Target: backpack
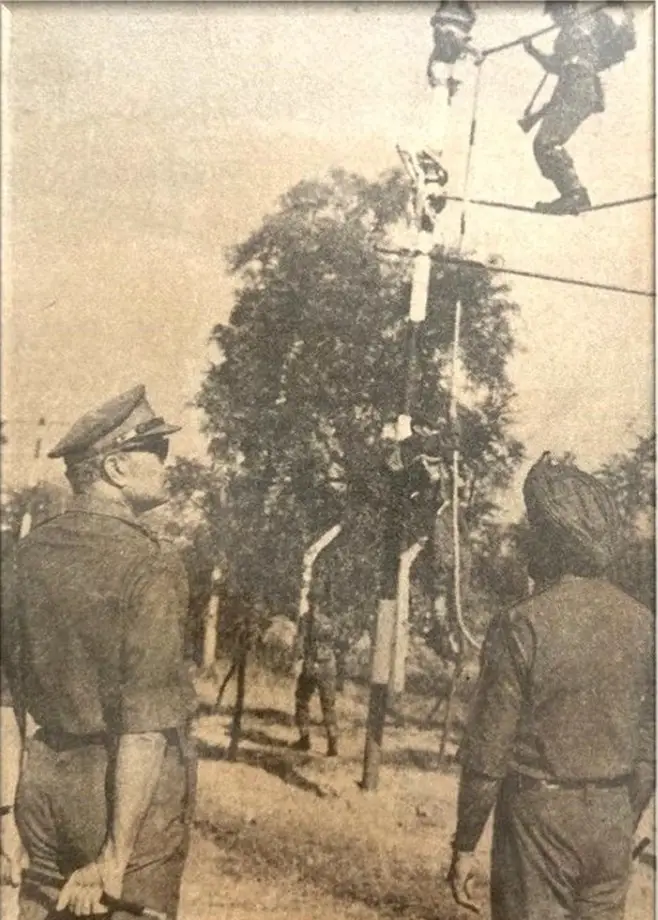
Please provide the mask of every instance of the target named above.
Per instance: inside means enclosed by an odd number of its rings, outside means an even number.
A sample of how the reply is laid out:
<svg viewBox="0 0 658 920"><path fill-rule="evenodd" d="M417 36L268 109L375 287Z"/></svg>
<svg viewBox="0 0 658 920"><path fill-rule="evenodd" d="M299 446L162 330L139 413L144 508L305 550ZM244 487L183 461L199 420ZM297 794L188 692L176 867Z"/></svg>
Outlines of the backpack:
<svg viewBox="0 0 658 920"><path fill-rule="evenodd" d="M593 36L597 46L599 58L597 70L606 70L624 61L627 53L636 47L636 39L633 26L625 22L618 24L607 12L599 11L595 17L594 31Z"/></svg>

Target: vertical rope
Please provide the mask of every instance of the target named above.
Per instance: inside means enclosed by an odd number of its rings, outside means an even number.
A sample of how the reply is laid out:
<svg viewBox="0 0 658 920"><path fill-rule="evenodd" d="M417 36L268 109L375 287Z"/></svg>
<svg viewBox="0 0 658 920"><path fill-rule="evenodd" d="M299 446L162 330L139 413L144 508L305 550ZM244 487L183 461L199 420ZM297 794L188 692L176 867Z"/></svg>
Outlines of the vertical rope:
<svg viewBox="0 0 658 920"><path fill-rule="evenodd" d="M462 210L460 222L460 233L457 250L461 254L466 230L466 213L467 207L470 202L469 193L472 164L472 160L477 128L477 110L479 99L481 81L481 77L484 61L477 66L477 73L472 105L472 114L467 155L462 198Z"/></svg>
<svg viewBox="0 0 658 920"><path fill-rule="evenodd" d="M461 634L466 641L478 650L481 646L465 625L462 608L461 581L461 557L459 515L459 489L460 455L459 442L455 440L452 456L452 515L453 537L453 594L456 620ZM457 249L458 254L462 253L466 229L466 214L469 200L472 159L477 127L477 111L483 62L478 67L472 106L472 114L463 190L460 223L460 231ZM453 344L451 397L449 414L454 438L457 430L459 380L459 363L462 308L461 299L457 299L455 310Z"/></svg>

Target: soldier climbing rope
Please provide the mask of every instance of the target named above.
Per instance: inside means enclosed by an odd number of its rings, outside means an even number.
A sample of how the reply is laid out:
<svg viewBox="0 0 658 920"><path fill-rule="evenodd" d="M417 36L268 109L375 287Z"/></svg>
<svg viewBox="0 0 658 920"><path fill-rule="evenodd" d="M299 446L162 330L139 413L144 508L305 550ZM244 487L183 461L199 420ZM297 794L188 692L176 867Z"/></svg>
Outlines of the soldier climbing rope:
<svg viewBox="0 0 658 920"><path fill-rule="evenodd" d="M553 25L480 52L473 46L471 33L476 20L471 3L440 3L431 22L434 30L434 47L428 65L428 78L438 100L425 149L405 152L405 165L419 194L423 191L417 177L425 178L431 220L435 220L449 200L460 200L447 194L451 164L445 162L444 140L454 112L451 104L461 82L453 77L455 66L461 66L463 74L467 63L476 66L477 76L472 102L473 114L477 108L482 64L497 53L522 46L546 71L518 123L526 133L540 123L533 147L542 174L556 185L561 196L553 202L537 202L533 208L523 205L509 206L516 210L535 210L544 214L575 215L618 205L617 201L593 206L588 191L581 183L565 145L588 116L605 110L600 73L622 63L636 45L635 25L632 9L623 3L604 3L579 11L578 3L549 0L543 8L554 20ZM558 78L551 99L537 111L531 111L550 73ZM551 55L536 50L531 40L559 29ZM630 198L621 200L619 204L635 202Z"/></svg>
<svg viewBox="0 0 658 920"><path fill-rule="evenodd" d="M414 259L406 341L407 383L397 425L397 440L402 443L411 436L411 417L414 410L414 371L417 332L426 315L435 228L449 201L459 203L461 211L456 256L442 261L482 265L460 258L465 240L469 204L549 215L576 215L633 204L654 198L651 194L592 205L587 190L581 185L563 145L589 115L604 108L598 73L620 61L636 45L632 14L624 13L620 25L605 17L606 3L579 13L575 3L547 3L545 9L555 21L550 27L478 53L470 40L475 18L471 3L440 3L432 22L435 44L428 66L429 84L441 95L436 110L443 113L441 125L432 125L427 144L415 150L397 149L412 184L412 212L410 222L417 234L417 247L407 251ZM559 80L549 103L537 112L531 111L546 81L544 77L524 113L523 130L528 130L539 121L543 123L533 147L542 173L556 184L561 196L554 202L536 204L534 208L491 200L473 199L469 196L483 65L495 54L522 45L549 72L556 73ZM452 352L452 376L449 415L452 445L451 482L452 543L452 594L448 618L459 649L444 722L443 752L450 725L452 700L466 644L478 649L481 645L465 625L462 607L462 591L460 515L460 450L458 431L461 303L458 299L455 305ZM376 789L386 703L385 673L390 663L391 615L395 605L388 590L380 600L374 660L383 662L378 676L373 672L362 787ZM459 85L454 77L456 64L471 58L476 67L462 193L456 196L450 186L452 165L445 160L444 143L453 99ZM539 274L489 265L488 270L651 297L651 292ZM531 43L532 39L558 28L552 56L541 54ZM398 610L401 590L409 589L398 576ZM394 539L401 539L394 526L388 528ZM389 560L396 552L393 543L388 552ZM445 501L438 510L445 513ZM587 92L582 89L584 74Z"/></svg>

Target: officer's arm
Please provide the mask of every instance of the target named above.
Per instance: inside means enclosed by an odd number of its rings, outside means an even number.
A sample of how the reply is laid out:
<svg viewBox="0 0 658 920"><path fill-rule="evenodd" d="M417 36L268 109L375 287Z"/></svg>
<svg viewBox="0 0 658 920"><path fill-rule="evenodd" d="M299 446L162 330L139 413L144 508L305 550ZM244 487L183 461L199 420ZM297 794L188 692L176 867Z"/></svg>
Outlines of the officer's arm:
<svg viewBox="0 0 658 920"><path fill-rule="evenodd" d="M9 808L13 809L21 762L22 741L17 718L10 700L3 693L3 697L0 701L0 737L2 741L2 768L0 772L0 803L3 813L7 813Z"/></svg>
<svg viewBox="0 0 658 920"><path fill-rule="evenodd" d="M639 730L639 740L631 782L631 803L634 820L634 828L637 826L655 790L656 771L655 756L655 730L656 708L654 670L655 652L647 656L647 674L645 690L643 696Z"/></svg>
<svg viewBox="0 0 658 920"><path fill-rule="evenodd" d="M114 897L120 897L124 875L141 825L157 786L166 749L165 733L175 733L188 714L190 702L182 676L183 660L182 618L185 602L179 590L178 575L161 560L137 563L127 582L124 610L126 626L121 654L122 672L120 710L117 724L109 729L117 734L117 756L115 761L113 810L108 823L105 842L96 860L73 874L62 890L57 907L59 911L68 905L78 916L98 911L103 890Z"/></svg>
<svg viewBox="0 0 658 920"><path fill-rule="evenodd" d="M458 804L457 828L454 840L455 852L472 852L476 847L495 802L500 784L507 771L515 741L530 663L532 659L533 638L528 625L523 620L515 621L507 614L492 625L484 647L480 677L469 723L459 756L462 766Z"/></svg>
<svg viewBox="0 0 658 920"><path fill-rule="evenodd" d="M112 819L108 828L107 838L97 862L100 867L104 890L116 897L120 896L123 877L132 853L140 826L152 799L160 775L166 748L166 737L160 732L124 734L119 739L114 779L115 785Z"/></svg>
<svg viewBox="0 0 658 920"><path fill-rule="evenodd" d="M18 623L18 595L14 559L10 559L3 567L2 576L1 619L0 628L0 738L2 742L2 769L0 773L0 803L5 809L10 806L13 808L19 773L22 753L22 736L16 710L21 707L20 629Z"/></svg>
<svg viewBox="0 0 658 920"><path fill-rule="evenodd" d="M104 845L96 860L72 873L60 892L56 907L57 912L67 909L79 916L105 912L101 901L104 892L116 898L121 896L124 877L141 824L152 799L160 774L167 742L161 732L125 734L119 738L113 783L114 790L113 809Z"/></svg>
<svg viewBox="0 0 658 920"><path fill-rule="evenodd" d="M12 704L8 697L3 673L3 695L0 701L0 736L2 743L2 760L0 772L0 803L2 807L0 819L0 883L19 886L23 859L23 849L15 822L14 807L22 754L22 740L18 722Z"/></svg>
<svg viewBox="0 0 658 920"><path fill-rule="evenodd" d="M15 559L11 557L3 563L2 580L2 600L1 607L2 621L0 630L1 648L0 691L0 737L2 749L2 759L0 771L0 804L2 808L0 819L0 883L19 886L24 853L16 825L14 813L14 806L22 758L24 715L21 699L20 636L18 621L19 598L16 578Z"/></svg>

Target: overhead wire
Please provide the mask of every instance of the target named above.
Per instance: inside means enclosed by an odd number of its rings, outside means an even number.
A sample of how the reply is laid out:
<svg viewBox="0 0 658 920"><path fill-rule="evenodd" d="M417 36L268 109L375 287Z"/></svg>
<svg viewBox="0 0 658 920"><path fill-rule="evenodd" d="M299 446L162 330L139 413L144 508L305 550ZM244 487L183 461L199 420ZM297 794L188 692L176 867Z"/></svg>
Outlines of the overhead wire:
<svg viewBox="0 0 658 920"><path fill-rule="evenodd" d="M466 230L466 215L468 206L472 204L531 213L542 213L531 207L479 199L470 199L469 192L473 152L477 127L477 111L483 65L488 57L548 33L559 27L558 22L550 26L484 51L477 65L477 75L472 104L472 115L464 181L464 189L461 196L445 196L446 200L456 201L462 205L456 258L443 258L444 263L470 264L486 268L490 271L554 282L640 296L654 297L654 292L613 285L602 284L489 265L460 258L463 248ZM462 608L459 515L459 475L460 459L459 444L455 439L452 462L452 503L453 555L453 594L455 619L463 639L476 648L481 648L480 644L471 634L464 621ZM461 312L461 302L458 298L455 307L453 338L452 375L449 415L454 435L457 430ZM584 211L598 211L620 207L655 199L655 193L590 206ZM604 8L607 4L600 4L583 16Z"/></svg>
<svg viewBox="0 0 658 920"><path fill-rule="evenodd" d="M568 216L579 216L586 213L611 209L653 200L657 197L654 192L639 196L631 197L589 206L573 215L552 215L561 217ZM530 206L486 199L470 199L468 203L483 207L496 208L530 213L545 216L550 216ZM447 195L446 200L460 203L465 200L460 196L451 196Z"/></svg>
<svg viewBox="0 0 658 920"><path fill-rule="evenodd" d="M439 260L449 264L469 265L479 267L495 273L507 274L515 276L524 277L582 287L651 298L655 297L656 292L654 291L631 288L622 286L599 283L576 279L572 279L535 272L530 272L517 269L512 269L502 266L489 265L473 260L468 260L446 257Z"/></svg>
<svg viewBox="0 0 658 920"><path fill-rule="evenodd" d="M430 255L432 260L461 266L468 265L496 273L505 274L582 287L651 298L657 296L655 291L627 287L545 274L537 272L532 272L484 263L479 260ZM416 254L416 250L400 248L394 249L379 247L375 251L386 255L403 256L412 256Z"/></svg>

